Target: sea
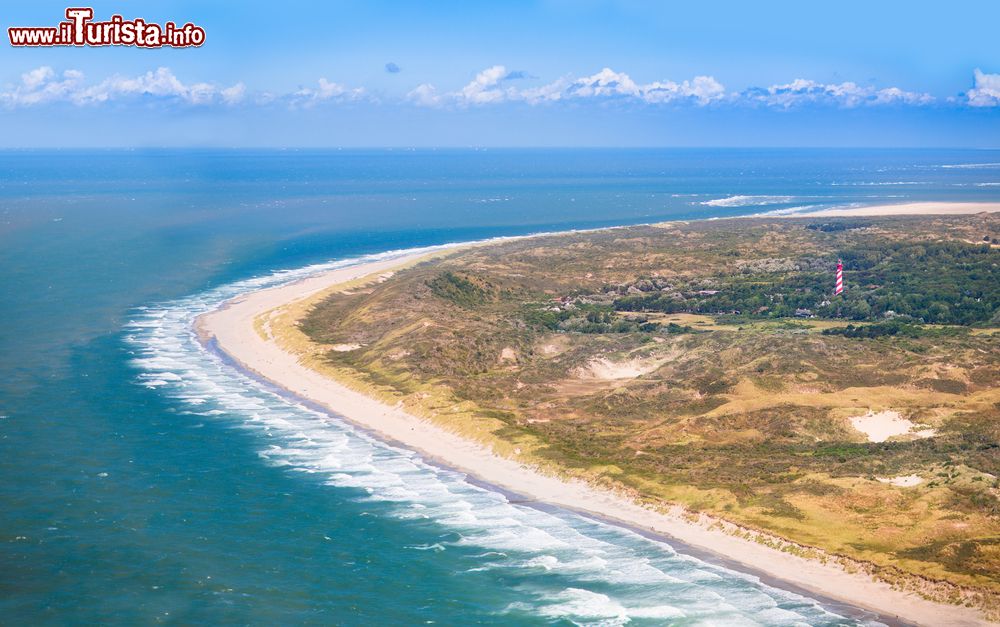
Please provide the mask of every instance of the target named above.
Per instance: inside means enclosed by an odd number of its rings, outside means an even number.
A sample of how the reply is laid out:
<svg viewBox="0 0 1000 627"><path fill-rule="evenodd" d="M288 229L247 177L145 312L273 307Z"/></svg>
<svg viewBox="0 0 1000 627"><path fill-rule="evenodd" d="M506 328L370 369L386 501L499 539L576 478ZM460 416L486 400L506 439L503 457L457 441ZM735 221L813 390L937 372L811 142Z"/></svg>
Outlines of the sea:
<svg viewBox="0 0 1000 627"><path fill-rule="evenodd" d="M1000 150L652 150L162 150L0 151L0 625L297 624L378 625L842 625L892 623L892 616L879 616L823 599L676 543L565 510L525 501L390 444L256 380L198 342L191 329L192 318L248 291L408 249L527 234L643 223L929 200L1000 201Z"/></svg>

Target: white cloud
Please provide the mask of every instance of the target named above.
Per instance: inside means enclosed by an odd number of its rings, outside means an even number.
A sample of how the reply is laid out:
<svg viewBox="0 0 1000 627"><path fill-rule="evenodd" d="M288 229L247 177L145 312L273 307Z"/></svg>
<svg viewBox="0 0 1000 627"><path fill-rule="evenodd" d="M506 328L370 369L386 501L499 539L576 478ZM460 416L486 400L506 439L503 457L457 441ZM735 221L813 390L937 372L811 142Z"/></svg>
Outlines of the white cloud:
<svg viewBox="0 0 1000 627"><path fill-rule="evenodd" d="M533 87L523 83L535 79L524 71L509 72L503 65L494 65L481 71L466 85L453 91L440 91L431 83L421 83L397 100L427 107L482 106L513 102L537 105L567 101L593 101L616 100L653 105L686 103L695 106L719 104L788 108L810 104L848 108L883 106L924 106L938 102L933 96L893 86L882 88L850 82L826 83L801 78L785 83L730 92L713 76L703 75L682 81L664 80L642 83L625 73L606 67L593 74L578 77L566 76ZM339 103L363 100L372 105L380 101L362 87L350 87L321 77L314 85L283 93L263 91L250 93L243 82L226 87L207 82L185 83L165 66L136 76L115 75L97 82L87 82L82 72L68 69L60 74L47 65L22 73L19 82L0 89L0 104L9 108L64 103L82 106L129 99L160 99L194 106L247 104L261 106L282 103L292 108L308 108L324 102ZM1000 74L987 74L976 68L974 87L958 98L941 101L957 106L989 107L1000 106Z"/></svg>
<svg viewBox="0 0 1000 627"><path fill-rule="evenodd" d="M411 90L406 96L406 100L419 105L431 107L439 105L443 101L433 84L424 83Z"/></svg>
<svg viewBox="0 0 1000 627"><path fill-rule="evenodd" d="M518 93L521 99L531 104L536 104L546 102L554 102L562 99L573 81L568 78L562 78L555 81L539 87L521 89Z"/></svg>
<svg viewBox="0 0 1000 627"><path fill-rule="evenodd" d="M59 78L51 67L45 66L23 73L21 83L0 93L0 101L10 107L38 105L47 103L66 102L76 105L97 104L124 97L140 97L145 96L180 100L193 105L209 104L219 100L231 103L245 88L240 84L223 89L209 83L184 84L168 68L162 67L135 77L112 76L98 83L86 85L84 74L76 70L66 70Z"/></svg>
<svg viewBox="0 0 1000 627"><path fill-rule="evenodd" d="M461 103L478 104L493 103L502 101L514 92L506 93L499 86L508 73L503 65L495 65L478 73L473 81L454 94L455 98Z"/></svg>
<svg viewBox="0 0 1000 627"><path fill-rule="evenodd" d="M504 88L503 83L511 75L503 65L494 65L477 73L473 80L459 90L442 94L432 84L424 83L419 85L406 94L405 100L419 106L436 107L452 104L461 106L476 105L482 105L520 99L517 90L513 88Z"/></svg>
<svg viewBox="0 0 1000 627"><path fill-rule="evenodd" d="M609 68L605 68L593 75L577 79L567 91L568 95L579 97L626 96L641 97L642 92L638 85L626 74L617 72Z"/></svg>
<svg viewBox="0 0 1000 627"><path fill-rule="evenodd" d="M983 72L977 68L974 72L974 88L968 91L966 95L970 106L979 107L987 107L1000 106L1000 74L988 74Z"/></svg>
<svg viewBox="0 0 1000 627"><path fill-rule="evenodd" d="M51 67L43 66L28 72L22 75L22 84L28 89L34 90L37 89L53 78L54 72Z"/></svg>
<svg viewBox="0 0 1000 627"><path fill-rule="evenodd" d="M751 88L737 95L734 100L786 108L811 103L832 105L852 108L864 105L869 106L895 104L922 105L933 103L934 99L930 94L905 91L897 87L878 89L871 86L862 86L852 82L828 84L800 78L786 84L773 85L765 89Z"/></svg>
<svg viewBox="0 0 1000 627"><path fill-rule="evenodd" d="M896 87L892 87L879 90L875 93L875 98L872 104L898 104L921 105L934 103L935 98L929 94L914 92L908 92Z"/></svg>
<svg viewBox="0 0 1000 627"><path fill-rule="evenodd" d="M51 67L43 66L22 74L21 83L0 94L0 101L9 106L28 106L63 100L69 100L80 89L83 77L80 72L72 70L64 72L61 78L57 78L54 71Z"/></svg>
<svg viewBox="0 0 1000 627"><path fill-rule="evenodd" d="M566 92L568 97L590 98L597 97L628 97L654 104L687 100L691 100L702 106L722 98L726 93L723 85L712 76L698 76L690 80L685 80L679 83L672 81L657 81L646 84L638 84L628 74L605 68L596 74L575 80Z"/></svg>
<svg viewBox="0 0 1000 627"><path fill-rule="evenodd" d="M255 94L253 98L254 103L262 106L269 105L279 99L279 95L269 91L263 91Z"/></svg>
<svg viewBox="0 0 1000 627"><path fill-rule="evenodd" d="M698 76L690 81L686 80L678 84L672 81L652 83L643 87L643 96L646 101L651 103L662 102L669 102L674 100L690 98L703 105L725 97L725 87L712 76Z"/></svg>
<svg viewBox="0 0 1000 627"><path fill-rule="evenodd" d="M725 94L725 88L711 76L700 76L678 83L671 81L660 81L644 85L636 83L628 74L605 68L592 75L578 78L564 77L550 83L535 87L518 88L506 85L508 80L524 78L524 72L509 73L503 65L495 65L478 73L474 79L460 90L440 95L430 84L420 85L406 95L408 101L425 106L441 106L449 104L468 105L481 105L512 101L519 101L535 104L573 99L601 99L622 98L651 103L665 103L677 100L690 100L702 105L721 99Z"/></svg>
<svg viewBox="0 0 1000 627"><path fill-rule="evenodd" d="M290 99L292 106L298 106L309 107L323 101L333 100L338 101L357 100L363 98L367 91L363 88L349 88L341 84L329 81L325 78L320 78L316 88L302 88L291 94Z"/></svg>
<svg viewBox="0 0 1000 627"><path fill-rule="evenodd" d="M246 87L244 83L240 82L228 88L222 89L220 92L222 99L226 104L234 105L242 102L246 94Z"/></svg>

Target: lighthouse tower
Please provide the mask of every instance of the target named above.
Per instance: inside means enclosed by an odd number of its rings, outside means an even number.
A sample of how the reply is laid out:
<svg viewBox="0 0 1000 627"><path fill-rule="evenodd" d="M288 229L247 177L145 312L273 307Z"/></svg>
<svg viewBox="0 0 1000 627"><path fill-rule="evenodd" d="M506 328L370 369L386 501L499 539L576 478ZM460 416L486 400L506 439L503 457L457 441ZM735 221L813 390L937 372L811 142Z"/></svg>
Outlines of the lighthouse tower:
<svg viewBox="0 0 1000 627"><path fill-rule="evenodd" d="M843 284L843 265L842 260L838 259L836 274L835 295L838 295L842 293L844 289Z"/></svg>

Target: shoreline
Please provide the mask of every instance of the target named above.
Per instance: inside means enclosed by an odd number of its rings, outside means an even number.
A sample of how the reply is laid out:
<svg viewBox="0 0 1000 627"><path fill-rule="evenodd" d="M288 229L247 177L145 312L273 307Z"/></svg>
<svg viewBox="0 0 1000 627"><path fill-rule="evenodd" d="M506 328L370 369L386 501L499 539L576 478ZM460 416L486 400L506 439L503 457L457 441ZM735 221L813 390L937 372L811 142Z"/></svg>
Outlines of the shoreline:
<svg viewBox="0 0 1000 627"><path fill-rule="evenodd" d="M986 212L991 213L1000 212L1000 202L956 202L922 201L893 204L886 204L858 207L833 208L821 209L816 211L777 215L764 213L745 217L774 217L797 218L828 217L880 217L903 216L927 216L936 215L945 216L966 215Z"/></svg>
<svg viewBox="0 0 1000 627"><path fill-rule="evenodd" d="M650 540L668 545L678 553L698 559L706 563L758 578L762 584L806 597L828 610L845 617L861 620L874 620L891 627L911 627L917 624L845 601L833 598L818 590L808 589L789 579L780 578L752 565L737 561L713 550L693 545L668 534L641 527L619 518L565 505L556 505L527 496L510 488L495 484L450 464L442 458L418 450L422 460L430 466L462 473L469 484L503 495L511 503L549 513L566 513L628 530ZM204 347L223 361L279 396L348 423L363 433L387 445L408 448L398 440L339 414L326 406L294 393L244 366L221 348L213 337L202 342Z"/></svg>
<svg viewBox="0 0 1000 627"><path fill-rule="evenodd" d="M500 492L530 499L529 506L553 507L624 527L666 542L679 544L687 554L759 577L763 583L811 597L841 613L857 607L854 618L873 611L890 624L976 625L986 621L980 612L970 608L930 601L914 593L901 591L868 575L848 572L843 566L812 560L710 527L702 517L693 522L680 507L672 506L666 511L655 511L628 497L578 480L553 476L521 462L497 455L483 444L461 437L427 420L366 395L300 363L299 356L284 349L274 338L264 339L269 330L254 327L259 317L347 283L391 271L426 258L427 252L416 252L323 272L292 283L245 294L223 304L221 308L199 316L195 324L200 340L210 350L215 350L242 369L293 398L305 400L333 416L347 421L380 439L419 452L427 461L463 472L472 480ZM906 207L903 211L912 212L919 208L925 215L936 213L937 203L915 203L835 211L868 211L844 215L912 215L891 207ZM970 203L951 203L951 214L1000 211L1000 203ZM827 217L825 211L786 217ZM461 249L462 244L447 248L448 252Z"/></svg>

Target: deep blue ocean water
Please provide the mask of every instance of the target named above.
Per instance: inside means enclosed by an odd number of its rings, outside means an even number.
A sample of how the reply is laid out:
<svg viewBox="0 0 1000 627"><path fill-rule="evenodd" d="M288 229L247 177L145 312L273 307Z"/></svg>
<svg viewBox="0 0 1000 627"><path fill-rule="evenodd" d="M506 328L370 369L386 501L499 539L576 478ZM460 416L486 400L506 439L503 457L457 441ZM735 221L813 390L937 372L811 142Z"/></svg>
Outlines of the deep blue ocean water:
<svg viewBox="0 0 1000 627"><path fill-rule="evenodd" d="M675 551L669 545L565 512L524 507L402 450L388 447L338 421L274 394L199 347L189 329L191 317L240 292L300 276L305 267L400 249L541 231L914 200L1000 200L1000 151L910 150L728 150L152 151L0 151L0 289L4 313L0 333L0 624L299 623L346 624L854 624L865 619Z"/></svg>

